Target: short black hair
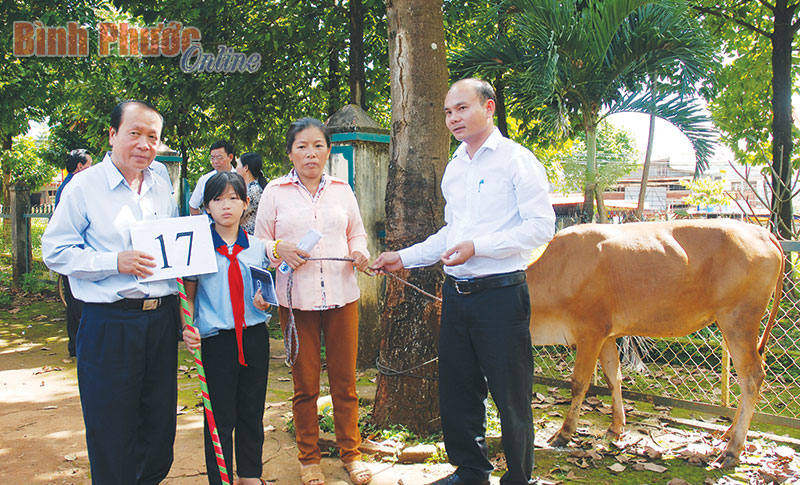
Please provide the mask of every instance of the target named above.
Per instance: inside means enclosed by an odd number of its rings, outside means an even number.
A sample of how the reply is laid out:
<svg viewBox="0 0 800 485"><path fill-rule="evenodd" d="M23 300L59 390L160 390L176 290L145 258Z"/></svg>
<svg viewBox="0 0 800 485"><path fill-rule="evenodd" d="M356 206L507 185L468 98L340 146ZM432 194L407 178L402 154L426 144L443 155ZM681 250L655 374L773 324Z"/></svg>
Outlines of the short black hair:
<svg viewBox="0 0 800 485"><path fill-rule="evenodd" d="M66 161L66 169L68 173L74 172L79 164L86 164L88 161L88 157L89 155L86 149L74 149L67 154Z"/></svg>
<svg viewBox="0 0 800 485"><path fill-rule="evenodd" d="M157 113L161 119L162 123L162 132L164 125L164 117L154 105L146 101L131 99L123 100L114 107L111 113L111 127L116 131L118 131L121 124L125 108L129 104L138 104Z"/></svg>
<svg viewBox="0 0 800 485"><path fill-rule="evenodd" d="M209 151L216 149L223 148L227 155L235 155L233 145L229 142L225 140L218 140L210 146Z"/></svg>
<svg viewBox="0 0 800 485"><path fill-rule="evenodd" d="M288 155L291 151L292 146L297 134L309 128L318 128L323 134L327 144L330 148L331 142L331 135L327 127L320 120L310 117L305 117L291 123L287 132L286 139L286 152Z"/></svg>
<svg viewBox="0 0 800 485"><path fill-rule="evenodd" d="M235 172L223 171L217 173L207 180L204 190L204 207L208 208L209 202L224 193L229 185L233 188L238 197L243 201L247 201L247 189L243 177Z"/></svg>

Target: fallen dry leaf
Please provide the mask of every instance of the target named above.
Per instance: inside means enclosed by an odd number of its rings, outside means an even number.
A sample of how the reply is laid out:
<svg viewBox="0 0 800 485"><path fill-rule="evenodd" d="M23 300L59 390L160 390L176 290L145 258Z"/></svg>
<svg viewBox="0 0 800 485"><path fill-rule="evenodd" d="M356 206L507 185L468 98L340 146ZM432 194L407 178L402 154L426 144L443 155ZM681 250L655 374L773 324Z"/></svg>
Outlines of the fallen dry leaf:
<svg viewBox="0 0 800 485"><path fill-rule="evenodd" d="M645 463L644 465L644 469L650 471L652 471L658 473L662 473L666 471L667 469L666 467L652 463Z"/></svg>
<svg viewBox="0 0 800 485"><path fill-rule="evenodd" d="M775 449L775 453L778 458L782 460L790 460L795 456L795 451L791 448L787 446L780 446Z"/></svg>
<svg viewBox="0 0 800 485"><path fill-rule="evenodd" d="M42 368L35 371L34 371L33 375L38 375L49 372L57 371L61 371L64 369L60 367L56 367L44 366Z"/></svg>
<svg viewBox="0 0 800 485"><path fill-rule="evenodd" d="M651 459L661 459L662 455L663 454L659 451L649 447L648 446L645 450L645 454Z"/></svg>
<svg viewBox="0 0 800 485"><path fill-rule="evenodd" d="M623 465L619 463L616 463L608 467L608 469L615 473L620 473L626 470L626 466Z"/></svg>
<svg viewBox="0 0 800 485"><path fill-rule="evenodd" d="M8 311L8 313L13 314L19 313L20 309L19 307L16 308L14 308Z"/></svg>
<svg viewBox="0 0 800 485"><path fill-rule="evenodd" d="M65 460L69 462L75 461L77 459L77 455L73 453L69 454L64 456L64 460Z"/></svg>

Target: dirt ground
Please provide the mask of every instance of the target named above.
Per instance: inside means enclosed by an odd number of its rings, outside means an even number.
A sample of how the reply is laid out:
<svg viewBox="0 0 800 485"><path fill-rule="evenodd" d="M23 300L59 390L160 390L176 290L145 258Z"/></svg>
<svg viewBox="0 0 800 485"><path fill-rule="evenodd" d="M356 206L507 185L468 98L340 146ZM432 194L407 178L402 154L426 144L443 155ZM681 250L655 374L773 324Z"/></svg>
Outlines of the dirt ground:
<svg viewBox="0 0 800 485"><path fill-rule="evenodd" d="M36 344L3 346L0 351L0 475L3 484L90 484L89 468L74 359L68 359L64 338L46 345ZM291 384L280 356L273 355L269 386L275 381L277 388L268 397L268 406L265 413L264 478L279 484L300 484L294 439L285 429L284 415L290 411L290 402L275 400L275 393L285 394ZM182 485L206 483L202 433L203 421L200 409L188 409L178 416L174 463L165 484ZM368 464L374 472L374 485L423 484L450 473L453 469L450 465L402 465L374 462ZM322 465L328 484L350 484L338 458L323 458ZM272 353L282 352L282 342L272 341ZM363 388L360 393L373 393L374 389Z"/></svg>
<svg viewBox="0 0 800 485"><path fill-rule="evenodd" d="M567 449L550 449L545 442L559 427L570 402L564 390L538 386L533 405L537 447L534 474L545 479L544 484L579 483L665 484L800 483L800 434L790 429L780 444L751 435L740 467L722 471L710 464L723 447L706 430L712 426L722 430L728 424L724 419L684 412L676 417L675 411L627 401L628 432L617 443L601 440L609 421L608 399L587 398L576 435ZM16 306L0 310L0 484L90 484L89 468L74 359L68 359L65 325L60 301L15 297ZM294 437L286 429L292 378L283 363L283 346L281 340L271 340L271 364L265 416L264 478L279 484L300 484ZM203 422L199 388L191 357L185 349L180 351L178 383L179 404L174 463L165 484L181 485L206 483L202 436ZM368 463L374 474L374 485L424 485L454 471L448 464L404 465L381 461L378 456ZM323 458L322 466L329 485L350 484L347 475L337 458ZM358 391L361 398L373 398L375 370L359 374ZM499 484L499 477L492 476L492 484ZM684 426L689 417L696 424Z"/></svg>

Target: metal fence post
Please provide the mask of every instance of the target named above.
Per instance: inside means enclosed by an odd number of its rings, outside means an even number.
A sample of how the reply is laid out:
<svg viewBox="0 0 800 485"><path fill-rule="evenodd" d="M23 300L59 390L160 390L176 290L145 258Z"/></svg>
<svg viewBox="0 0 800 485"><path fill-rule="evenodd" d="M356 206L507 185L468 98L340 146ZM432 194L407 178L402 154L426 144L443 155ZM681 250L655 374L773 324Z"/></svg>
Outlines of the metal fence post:
<svg viewBox="0 0 800 485"><path fill-rule="evenodd" d="M17 185L10 188L11 223L12 251L12 272L13 284L17 287L19 287L22 275L30 271L31 266L30 253L30 232L28 220L25 216L30 211L30 188L26 186Z"/></svg>

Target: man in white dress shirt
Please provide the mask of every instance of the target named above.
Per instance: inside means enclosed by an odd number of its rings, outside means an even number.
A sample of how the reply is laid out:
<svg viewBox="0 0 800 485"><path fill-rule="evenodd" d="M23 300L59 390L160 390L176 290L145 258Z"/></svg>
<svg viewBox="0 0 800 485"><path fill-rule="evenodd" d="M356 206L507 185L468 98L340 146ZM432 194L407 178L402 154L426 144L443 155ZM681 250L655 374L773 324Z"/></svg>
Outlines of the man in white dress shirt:
<svg viewBox="0 0 800 485"><path fill-rule="evenodd" d="M232 165L234 158L234 149L231 143L223 140L219 140L210 146L210 159L213 170L200 177L190 198L189 203L190 211L191 215L198 215L203 212L201 207L204 199L204 191L206 182L219 171L230 171L234 170Z"/></svg>
<svg viewBox="0 0 800 485"><path fill-rule="evenodd" d="M163 126L163 118L153 106L143 101L124 101L112 110L109 140L112 149L101 162L84 171L67 186L42 238L43 259L49 268L68 277L75 297L85 302L77 339L77 371L93 484L158 484L167 476L173 460L173 446L176 428L178 312L177 287L174 279L144 283L138 279L149 276L156 265L153 255L132 249L130 229L135 222L177 216L177 207L166 182L148 168L155 156Z"/></svg>
<svg viewBox="0 0 800 485"><path fill-rule="evenodd" d="M548 198L548 184L544 168L529 150L501 135L494 125L495 95L491 85L479 79L464 79L453 84L447 94L444 107L447 126L456 139L462 142L447 165L441 184L445 205L445 226L424 241L396 252L385 252L376 259L371 268L391 271L431 265L442 261L445 267L439 350L439 377L440 409L445 444L450 462L457 467L456 472L433 483L437 485L487 485L493 466L488 459L485 432L487 390L491 392L501 418L502 440L508 469L501 479L503 485L532 483L533 453L533 428L531 407L533 367L529 328L530 306L524 271L533 249L550 240L554 233L555 215Z"/></svg>

